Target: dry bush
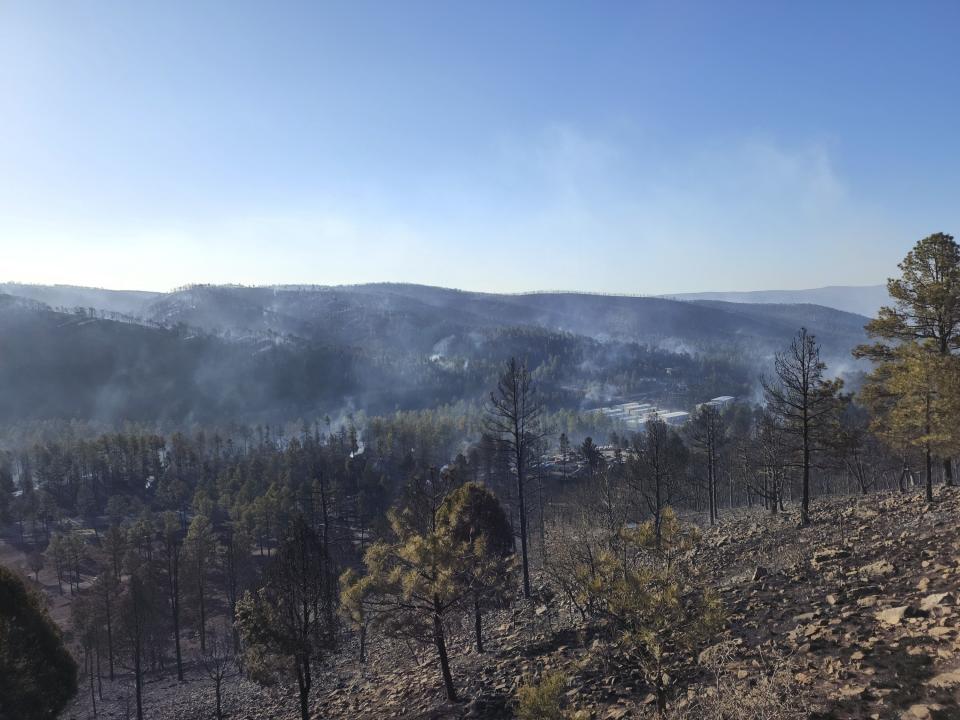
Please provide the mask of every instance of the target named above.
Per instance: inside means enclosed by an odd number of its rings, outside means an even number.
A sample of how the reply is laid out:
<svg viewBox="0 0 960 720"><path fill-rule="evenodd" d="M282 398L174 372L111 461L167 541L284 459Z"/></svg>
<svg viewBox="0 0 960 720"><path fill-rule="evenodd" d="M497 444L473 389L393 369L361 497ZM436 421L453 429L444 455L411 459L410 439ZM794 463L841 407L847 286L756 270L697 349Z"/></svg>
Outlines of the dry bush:
<svg viewBox="0 0 960 720"><path fill-rule="evenodd" d="M770 572L788 571L796 566L806 564L812 558L812 552L807 544L798 542L786 542L781 538L771 538L759 546L754 552L754 560L755 564L763 567Z"/></svg>
<svg viewBox="0 0 960 720"><path fill-rule="evenodd" d="M812 694L809 688L797 682L792 658L769 650L765 652L761 649L758 665L743 662L741 646L735 641L728 641L708 648L700 656L701 663L709 669L714 679L711 684L702 684L689 688L686 699L675 703L664 717L670 720L806 720L814 710Z"/></svg>
<svg viewBox="0 0 960 720"><path fill-rule="evenodd" d="M546 672L538 684L529 679L517 690L517 706L516 717L520 720L562 720L567 716L563 709L564 694L567 686L567 678L562 672Z"/></svg>

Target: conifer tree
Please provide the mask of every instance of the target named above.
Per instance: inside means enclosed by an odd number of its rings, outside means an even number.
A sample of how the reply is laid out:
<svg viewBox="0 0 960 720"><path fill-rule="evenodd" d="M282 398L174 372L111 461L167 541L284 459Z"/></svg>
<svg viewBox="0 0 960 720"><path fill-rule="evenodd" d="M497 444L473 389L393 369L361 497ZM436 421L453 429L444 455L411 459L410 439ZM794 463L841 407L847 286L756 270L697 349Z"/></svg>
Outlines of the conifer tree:
<svg viewBox="0 0 960 720"><path fill-rule="evenodd" d="M923 377L929 379L937 374L933 362L920 364L920 357L911 351L909 359L891 351L893 347L904 344L922 347L928 352L947 358L960 349L960 248L951 235L936 233L917 242L899 265L901 277L888 279L887 290L894 304L880 308L877 318L866 325L868 333L879 340L877 344L860 346L853 353L860 357L868 357L878 364L891 363L900 366L890 371L904 382L903 373L911 366L921 374L920 385ZM943 454L944 475L948 486L953 484L952 462L949 454ZM877 383L882 384L884 378L877 376ZM934 442L928 450L934 453Z"/></svg>
<svg viewBox="0 0 960 720"><path fill-rule="evenodd" d="M801 526L810 523L810 484L815 455L823 451L829 444L829 429L838 416L838 396L843 381L827 379L826 364L820 359L820 348L814 336L802 327L787 350L777 354L775 360L775 377L772 381L765 378L762 382L768 410L781 422L784 432L793 439L793 465L801 471Z"/></svg>
<svg viewBox="0 0 960 720"><path fill-rule="evenodd" d="M478 652L484 652L482 630L482 610L485 604L505 601L511 578L512 561L514 554L512 529L508 518L496 496L483 486L475 483L468 483L450 492L439 511L438 528L465 552L460 560L462 580L469 588L473 606L475 639Z"/></svg>
<svg viewBox="0 0 960 720"><path fill-rule="evenodd" d="M331 559L317 534L299 514L293 520L283 542L268 567L262 587L254 593L247 592L237 605L236 618L246 652L247 667L253 675L263 677L275 675L278 669L289 668L296 678L302 720L309 720L309 696L316 664L335 648L337 637L336 614L331 606L336 598L333 586L336 579Z"/></svg>
<svg viewBox="0 0 960 720"><path fill-rule="evenodd" d="M64 645L60 632L47 613L39 596L30 591L22 580L10 570L0 565L0 718L54 718L75 693L77 688L77 665Z"/></svg>
<svg viewBox="0 0 960 720"><path fill-rule="evenodd" d="M668 689L675 683L677 673L685 672L684 660L709 643L723 623L723 610L718 597L700 577L690 559L696 536L695 532L682 526L671 508L664 508L658 529L653 519L633 529L623 529L623 539L627 550L621 557L606 550L588 565L577 569L576 574L582 577L591 612L606 624L618 646L639 668L656 695L658 714L663 717L667 707Z"/></svg>
<svg viewBox="0 0 960 720"><path fill-rule="evenodd" d="M869 377L862 392L863 399L873 411L872 429L892 447L917 447L923 451L925 464L925 494L928 501L933 500L933 457L950 457L957 449L956 421L960 414L960 359L952 355L942 356L928 344L905 343L885 353L882 360Z"/></svg>
<svg viewBox="0 0 960 720"><path fill-rule="evenodd" d="M467 550L463 545L454 543L446 533L436 530L420 533L407 526L397 512L391 512L391 523L395 537L395 542L379 542L369 547L364 557L365 573L362 577L348 571L342 579L343 590L342 601L349 609L363 605L362 612L372 624L389 636L407 638L425 644L432 644L436 650L446 695L449 700L456 701L457 695L450 667L445 626L447 618L461 609L470 589L461 571L461 562Z"/></svg>
<svg viewBox="0 0 960 720"><path fill-rule="evenodd" d="M525 597L530 598L530 586L528 552L528 528L525 490L531 451L543 433L541 421L543 410L526 363L511 357L499 379L496 391L491 393L486 422L487 432L504 442L510 454L513 469L516 474L523 591Z"/></svg>

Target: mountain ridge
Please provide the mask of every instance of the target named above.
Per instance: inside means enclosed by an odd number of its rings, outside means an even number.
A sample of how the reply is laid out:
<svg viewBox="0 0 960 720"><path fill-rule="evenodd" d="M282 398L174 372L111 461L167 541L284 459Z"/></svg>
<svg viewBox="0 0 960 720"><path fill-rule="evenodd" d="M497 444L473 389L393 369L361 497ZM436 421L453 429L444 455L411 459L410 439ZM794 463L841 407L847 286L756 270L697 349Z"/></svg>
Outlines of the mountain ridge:
<svg viewBox="0 0 960 720"><path fill-rule="evenodd" d="M281 288L199 285L160 294L129 295L91 289L28 288L30 297L6 295L0 307L0 382L10 390L0 401L0 421L18 418L145 419L163 397L164 420L210 422L231 417L279 420L350 408L381 412L481 401L506 357L526 357L552 408L592 408L612 397L640 397L684 409L715 395L753 394L758 375L803 325L818 337L825 360L841 373L858 368L849 351L865 340L865 317L817 305L750 304L569 293L539 293L509 296L400 284L286 290ZM54 309L43 299L65 300L82 297L84 306Z"/></svg>
<svg viewBox="0 0 960 720"><path fill-rule="evenodd" d="M664 294L659 297L684 301L710 300L740 303L771 304L816 304L873 318L881 306L891 304L885 283L875 285L856 286L836 285L796 290L720 291Z"/></svg>

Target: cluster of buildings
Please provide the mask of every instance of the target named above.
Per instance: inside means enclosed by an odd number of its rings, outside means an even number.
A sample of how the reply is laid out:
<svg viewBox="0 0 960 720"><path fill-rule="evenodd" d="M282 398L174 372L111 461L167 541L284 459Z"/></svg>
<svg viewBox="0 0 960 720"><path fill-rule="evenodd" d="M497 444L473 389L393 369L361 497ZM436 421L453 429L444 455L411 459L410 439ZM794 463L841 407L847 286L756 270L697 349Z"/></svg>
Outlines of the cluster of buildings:
<svg viewBox="0 0 960 720"><path fill-rule="evenodd" d="M689 413L682 411L663 411L651 403L629 402L597 409L601 413L610 418L624 423L627 427L637 430L642 428L651 420L657 418L669 424L680 425L686 422L689 418Z"/></svg>
<svg viewBox="0 0 960 720"><path fill-rule="evenodd" d="M662 410L653 404L641 402L628 402L599 408L598 412L614 420L621 422L629 428L635 430L640 430L651 420L655 418L659 419L670 425L682 425L690 419L690 413L685 411L674 411ZM702 406L709 406L721 409L734 402L735 398L731 396L719 396L695 406L698 411Z"/></svg>

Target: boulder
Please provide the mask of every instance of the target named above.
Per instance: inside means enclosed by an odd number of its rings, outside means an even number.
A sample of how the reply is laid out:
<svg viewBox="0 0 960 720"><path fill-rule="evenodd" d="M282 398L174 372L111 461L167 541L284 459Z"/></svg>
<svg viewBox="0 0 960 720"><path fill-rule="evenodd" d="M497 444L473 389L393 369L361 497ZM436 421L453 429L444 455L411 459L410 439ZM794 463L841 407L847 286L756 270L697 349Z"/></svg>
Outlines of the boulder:
<svg viewBox="0 0 960 720"><path fill-rule="evenodd" d="M847 550L838 548L827 548L816 551L813 555L812 560L814 565L819 565L836 560L849 557L851 553Z"/></svg>
<svg viewBox="0 0 960 720"><path fill-rule="evenodd" d="M944 592L942 593L935 593L927 596L920 602L920 609L928 612L938 607L952 605L954 602L952 594L948 592Z"/></svg>
<svg viewBox="0 0 960 720"><path fill-rule="evenodd" d="M960 669L952 671L941 673L927 681L926 685L940 689L945 689L954 687L960 685Z"/></svg>
<svg viewBox="0 0 960 720"><path fill-rule="evenodd" d="M891 574L895 572L895 566L887 560L881 560L862 567L858 570L858 574L868 577L879 577Z"/></svg>
<svg viewBox="0 0 960 720"><path fill-rule="evenodd" d="M882 623L890 625L900 625L910 609L910 605L907 605L889 608L875 613L875 618Z"/></svg>

